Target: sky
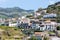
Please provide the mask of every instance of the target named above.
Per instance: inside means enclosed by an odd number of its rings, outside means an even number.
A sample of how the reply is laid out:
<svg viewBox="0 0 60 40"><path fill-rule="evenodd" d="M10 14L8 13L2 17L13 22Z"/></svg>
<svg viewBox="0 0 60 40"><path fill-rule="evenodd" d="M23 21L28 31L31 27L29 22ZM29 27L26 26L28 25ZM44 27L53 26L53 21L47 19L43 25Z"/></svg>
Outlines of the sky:
<svg viewBox="0 0 60 40"><path fill-rule="evenodd" d="M39 8L44 8L49 7L47 6L55 3L59 1L60 1L60 0L0 0L0 7L7 8L15 7L19 7L23 9L29 10L33 9L31 10L35 10Z"/></svg>

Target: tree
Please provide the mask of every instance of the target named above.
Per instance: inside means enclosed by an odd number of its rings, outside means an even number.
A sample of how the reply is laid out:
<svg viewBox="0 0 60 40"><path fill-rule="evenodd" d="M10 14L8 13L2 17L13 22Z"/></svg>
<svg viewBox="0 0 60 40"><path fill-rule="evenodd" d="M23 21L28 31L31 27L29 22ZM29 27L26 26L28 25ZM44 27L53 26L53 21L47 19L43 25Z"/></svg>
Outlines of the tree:
<svg viewBox="0 0 60 40"><path fill-rule="evenodd" d="M58 25L57 30L60 30L60 26L59 27Z"/></svg>
<svg viewBox="0 0 60 40"><path fill-rule="evenodd" d="M48 37L44 37L44 39L42 40L49 40L49 38Z"/></svg>
<svg viewBox="0 0 60 40"><path fill-rule="evenodd" d="M40 19L44 16L40 15L42 16L38 16L37 19Z"/></svg>
<svg viewBox="0 0 60 40"><path fill-rule="evenodd" d="M25 17L30 18L28 17L33 17L33 15L28 15Z"/></svg>
<svg viewBox="0 0 60 40"><path fill-rule="evenodd" d="M42 8L37 8L39 9L35 12L39 12L43 10Z"/></svg>
<svg viewBox="0 0 60 40"><path fill-rule="evenodd" d="M26 18L29 18L33 19L35 17L32 15L27 15Z"/></svg>
<svg viewBox="0 0 60 40"><path fill-rule="evenodd" d="M28 40L37 40L37 38L33 36L34 37L32 37Z"/></svg>

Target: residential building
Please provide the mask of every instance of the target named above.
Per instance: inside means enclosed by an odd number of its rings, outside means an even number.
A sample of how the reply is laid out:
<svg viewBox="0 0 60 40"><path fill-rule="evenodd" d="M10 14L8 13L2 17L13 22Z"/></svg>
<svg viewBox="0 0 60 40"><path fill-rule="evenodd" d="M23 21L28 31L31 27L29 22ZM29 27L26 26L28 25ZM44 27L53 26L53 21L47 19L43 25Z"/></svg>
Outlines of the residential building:
<svg viewBox="0 0 60 40"><path fill-rule="evenodd" d="M30 21L31 25L31 26L32 29L36 29L40 27L39 24L39 20L35 19L34 21L34 19Z"/></svg>
<svg viewBox="0 0 60 40"><path fill-rule="evenodd" d="M45 18L56 18L57 16L57 14L53 13L48 14L50 13L47 13L47 14L42 17Z"/></svg>
<svg viewBox="0 0 60 40"><path fill-rule="evenodd" d="M17 22L15 23L9 22L9 27L16 27L17 26Z"/></svg>
<svg viewBox="0 0 60 40"><path fill-rule="evenodd" d="M57 23L56 22L52 22L48 20L44 22L40 25L40 30L45 30L52 31L56 29Z"/></svg>
<svg viewBox="0 0 60 40"><path fill-rule="evenodd" d="M30 28L30 19L26 18L24 18L19 21L21 22L17 24L17 27L22 28L27 28L25 29Z"/></svg>
<svg viewBox="0 0 60 40"><path fill-rule="evenodd" d="M42 31L47 31L45 30L52 31L56 29L57 23L55 22L49 21L51 20L46 20L48 21L40 21L42 22L38 21L32 21L31 27L33 28L31 29L38 29L38 28Z"/></svg>
<svg viewBox="0 0 60 40"><path fill-rule="evenodd" d="M37 38L41 37L39 38L43 40L44 36L47 37L45 36L49 37L49 34L46 32L36 32L34 33Z"/></svg>

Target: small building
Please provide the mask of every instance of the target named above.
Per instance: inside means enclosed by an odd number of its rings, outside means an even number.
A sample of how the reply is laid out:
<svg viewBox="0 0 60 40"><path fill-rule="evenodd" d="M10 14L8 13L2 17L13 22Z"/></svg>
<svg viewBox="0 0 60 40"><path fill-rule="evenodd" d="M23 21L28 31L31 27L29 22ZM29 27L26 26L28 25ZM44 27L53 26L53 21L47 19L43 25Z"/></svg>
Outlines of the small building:
<svg viewBox="0 0 60 40"><path fill-rule="evenodd" d="M28 23L23 23L23 22L19 24L18 23L17 27L26 29L30 28L30 27Z"/></svg>
<svg viewBox="0 0 60 40"><path fill-rule="evenodd" d="M22 28L30 28L30 19L26 18L22 18L24 19L21 19L19 23L18 22L17 27Z"/></svg>
<svg viewBox="0 0 60 40"><path fill-rule="evenodd" d="M40 25L40 30L46 30L51 31L56 30L57 23L56 22L52 22L48 20L49 21L46 21Z"/></svg>
<svg viewBox="0 0 60 40"><path fill-rule="evenodd" d="M38 20L34 20L32 21L31 22L31 28L33 29L37 29L41 26L39 26L39 21Z"/></svg>
<svg viewBox="0 0 60 40"><path fill-rule="evenodd" d="M42 17L45 18L56 18L57 16L57 14L51 13L52 14L47 13L47 14Z"/></svg>
<svg viewBox="0 0 60 40"><path fill-rule="evenodd" d="M35 34L34 32L35 36L39 38L39 36L41 40L42 39L43 40L44 36L47 37L45 36L49 37L49 34L46 32L35 32Z"/></svg>

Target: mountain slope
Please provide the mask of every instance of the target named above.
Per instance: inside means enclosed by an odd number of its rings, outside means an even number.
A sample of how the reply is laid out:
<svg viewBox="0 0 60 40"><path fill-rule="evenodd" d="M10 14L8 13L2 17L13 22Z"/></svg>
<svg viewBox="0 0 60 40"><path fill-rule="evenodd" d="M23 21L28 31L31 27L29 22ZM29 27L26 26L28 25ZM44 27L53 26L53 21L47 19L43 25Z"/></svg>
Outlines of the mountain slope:
<svg viewBox="0 0 60 40"><path fill-rule="evenodd" d="M57 15L56 21L59 23L60 23L60 2L58 2L52 5L49 5L47 9L47 13L56 13Z"/></svg>
<svg viewBox="0 0 60 40"><path fill-rule="evenodd" d="M60 2L58 2L54 4L48 6L47 11L47 13L53 13L51 12L56 13L60 13Z"/></svg>
<svg viewBox="0 0 60 40"><path fill-rule="evenodd" d="M0 17L6 16L6 18L9 17L20 17L26 15L33 14L34 12L34 10L25 10L18 7L8 8L1 8L0 6L0 15L3 15Z"/></svg>

